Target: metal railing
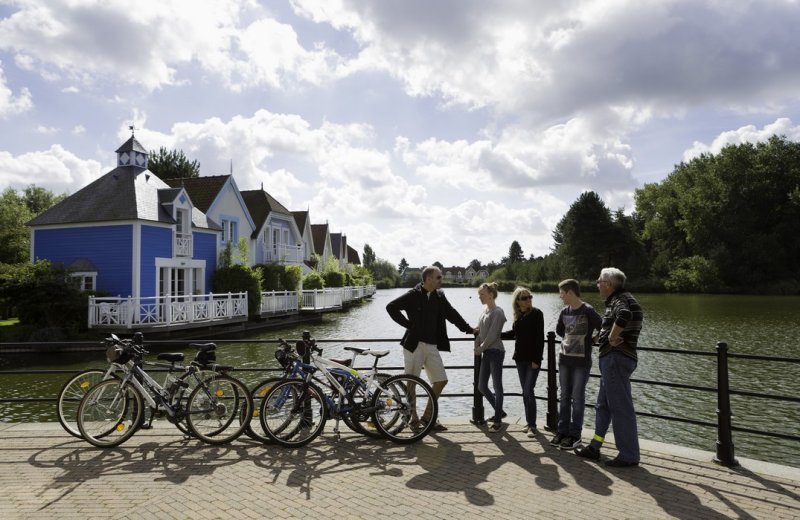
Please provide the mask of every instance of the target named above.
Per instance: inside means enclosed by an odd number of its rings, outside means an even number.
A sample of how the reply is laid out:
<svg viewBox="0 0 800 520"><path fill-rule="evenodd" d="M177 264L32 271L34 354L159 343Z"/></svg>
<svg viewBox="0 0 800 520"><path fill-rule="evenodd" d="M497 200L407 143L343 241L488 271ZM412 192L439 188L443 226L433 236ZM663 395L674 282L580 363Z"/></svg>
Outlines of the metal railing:
<svg viewBox="0 0 800 520"><path fill-rule="evenodd" d="M738 466L734 452L733 431L800 442L800 435L796 435L737 426L732 423L731 396L735 395L767 400L800 403L800 397L730 389L728 363L730 359L763 361L778 363L800 364L800 359L794 358L729 353L727 343L721 342L716 345L714 352L676 349L639 347L638 350L657 353L707 357L716 359L717 386L713 387L631 378L632 383L711 393L715 393L717 398L716 422L649 412L636 412L637 416L684 423L717 429L716 453L715 462L725 466ZM547 367L541 370L547 374L547 395L536 399L547 400L546 425L547 430L556 430L558 420L557 353L558 342L554 332L548 332L546 340L546 351ZM481 356L475 356L473 365L447 366L447 370L473 370L473 391L469 393L444 393L441 398L473 397L471 422L478 424L485 423L482 395L477 390ZM7 375L49 374L75 374L74 370L55 370L0 370L0 377ZM317 343L398 343L400 339L317 339ZM0 403L55 401L57 396L11 398L0 395ZM194 340L167 340L146 342L154 347L184 346L191 342L205 342L209 340L198 339ZM220 343L234 344L247 343L277 344L277 340L241 339L215 339ZM104 349L99 342L61 342L62 346L85 346L96 344L98 351ZM258 368L236 369L242 372L278 372L282 368ZM4 350L30 344L13 343L0 343L0 355ZM400 371L405 367L381 366L381 370ZM53 351L52 345L39 344L43 351ZM454 342L474 340L466 338L450 338ZM518 396L521 394L505 392L505 396ZM595 374L590 374L594 379L602 376Z"/></svg>

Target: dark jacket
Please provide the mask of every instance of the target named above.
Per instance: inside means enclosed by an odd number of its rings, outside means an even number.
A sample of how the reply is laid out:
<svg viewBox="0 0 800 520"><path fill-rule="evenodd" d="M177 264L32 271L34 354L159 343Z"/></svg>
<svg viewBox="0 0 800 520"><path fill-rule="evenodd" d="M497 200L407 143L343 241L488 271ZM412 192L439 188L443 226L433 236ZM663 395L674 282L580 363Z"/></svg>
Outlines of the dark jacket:
<svg viewBox="0 0 800 520"><path fill-rule="evenodd" d="M543 314L540 309L533 307L530 312L522 316L518 319L514 321L512 330L501 333L501 339L515 339L515 348L513 359L520 362L534 362L540 365L542 360L544 345L544 323Z"/></svg>
<svg viewBox="0 0 800 520"><path fill-rule="evenodd" d="M406 329L405 333L400 343L407 350L411 352L415 351L420 340L419 335L419 328L421 324L423 307L428 296L421 283L389 303L386 307L387 312L393 320ZM450 304L442 290L437 290L432 293L431 298L438 298L439 310L436 320L437 324L437 348L441 351L450 351L450 345L445 320L449 321L466 334L472 334L473 330L462 317ZM405 315L401 312L405 310Z"/></svg>

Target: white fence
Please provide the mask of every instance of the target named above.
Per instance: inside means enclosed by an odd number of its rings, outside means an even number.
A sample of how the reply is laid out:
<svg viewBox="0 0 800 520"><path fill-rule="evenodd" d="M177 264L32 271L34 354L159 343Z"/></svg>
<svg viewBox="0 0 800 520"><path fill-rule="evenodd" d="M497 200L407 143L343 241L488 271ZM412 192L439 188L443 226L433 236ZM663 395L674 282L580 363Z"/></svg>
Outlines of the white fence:
<svg viewBox="0 0 800 520"><path fill-rule="evenodd" d="M262 292L260 311L263 314L277 314L296 313L299 309L299 295L298 291L273 291L271 292Z"/></svg>
<svg viewBox="0 0 800 520"><path fill-rule="evenodd" d="M366 286L335 288L316 290L306 290L302 291L302 303L301 310L314 310L337 309L342 308L344 304L374 295L376 291L376 285Z"/></svg>
<svg viewBox="0 0 800 520"><path fill-rule="evenodd" d="M184 257L191 257L193 250L192 239L192 235L188 234L176 233L175 242L175 253L174 251L175 256Z"/></svg>
<svg viewBox="0 0 800 520"><path fill-rule="evenodd" d="M88 322L89 327L109 327L142 328L227 320L235 318L247 318L248 314L247 292L238 293L151 297L141 298L89 297Z"/></svg>

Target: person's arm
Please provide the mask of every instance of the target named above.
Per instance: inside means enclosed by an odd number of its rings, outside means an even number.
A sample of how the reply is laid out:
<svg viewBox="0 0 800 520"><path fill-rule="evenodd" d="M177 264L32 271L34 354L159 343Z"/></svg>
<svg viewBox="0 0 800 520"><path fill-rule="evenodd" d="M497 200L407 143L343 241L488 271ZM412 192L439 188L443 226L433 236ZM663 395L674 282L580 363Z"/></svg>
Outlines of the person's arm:
<svg viewBox="0 0 800 520"><path fill-rule="evenodd" d="M532 368L540 368L542 359L544 347L544 320L542 311L535 307L532 311L532 325L533 357L535 366Z"/></svg>
<svg viewBox="0 0 800 520"><path fill-rule="evenodd" d="M407 309L409 303L412 296L412 292L408 292L387 304L386 309L391 319L403 327L407 329L411 327L411 323L406 315L401 312Z"/></svg>
<svg viewBox="0 0 800 520"><path fill-rule="evenodd" d="M611 346L617 346L623 343L624 341L622 334L627 324L631 317L631 311L627 306L622 299L620 299L619 306L616 310L616 318L612 326L608 339Z"/></svg>
<svg viewBox="0 0 800 520"><path fill-rule="evenodd" d="M556 334L561 337L563 338L565 334L565 326L564 322L563 317L565 313L565 309L562 309L559 314L559 316L556 328Z"/></svg>
<svg viewBox="0 0 800 520"><path fill-rule="evenodd" d="M516 339L516 333L513 327L512 326L512 330L505 331L500 334L500 338L503 339L508 340L512 340Z"/></svg>
<svg viewBox="0 0 800 520"><path fill-rule="evenodd" d="M463 318L450 304L443 294L441 296L442 300L442 304L444 307L444 315L446 320L454 324L458 329L467 334L474 334L474 328L469 325Z"/></svg>

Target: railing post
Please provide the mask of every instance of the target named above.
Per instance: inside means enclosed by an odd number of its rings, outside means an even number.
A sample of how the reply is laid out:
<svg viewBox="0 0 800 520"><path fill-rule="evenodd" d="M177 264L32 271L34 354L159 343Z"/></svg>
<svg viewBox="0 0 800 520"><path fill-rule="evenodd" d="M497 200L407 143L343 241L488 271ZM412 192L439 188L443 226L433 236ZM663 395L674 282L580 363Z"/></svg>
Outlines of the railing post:
<svg viewBox="0 0 800 520"><path fill-rule="evenodd" d="M556 374L557 367L555 345L555 334L552 330L547 333L546 345L548 366L547 375L547 408L545 429L549 431L556 431L558 426L558 398Z"/></svg>
<svg viewBox="0 0 800 520"><path fill-rule="evenodd" d="M483 397L479 390L479 376L482 358L481 354L474 355L473 395L473 402L471 423L477 425L482 425L486 423L484 415Z"/></svg>
<svg viewBox="0 0 800 520"><path fill-rule="evenodd" d="M716 454L714 462L727 467L738 466L739 464L734 455L734 447L732 439L732 432L729 384L728 361L728 347L726 343L722 342L718 342L716 347L717 351L717 384L718 404L717 408L718 424L718 438L716 442Z"/></svg>

